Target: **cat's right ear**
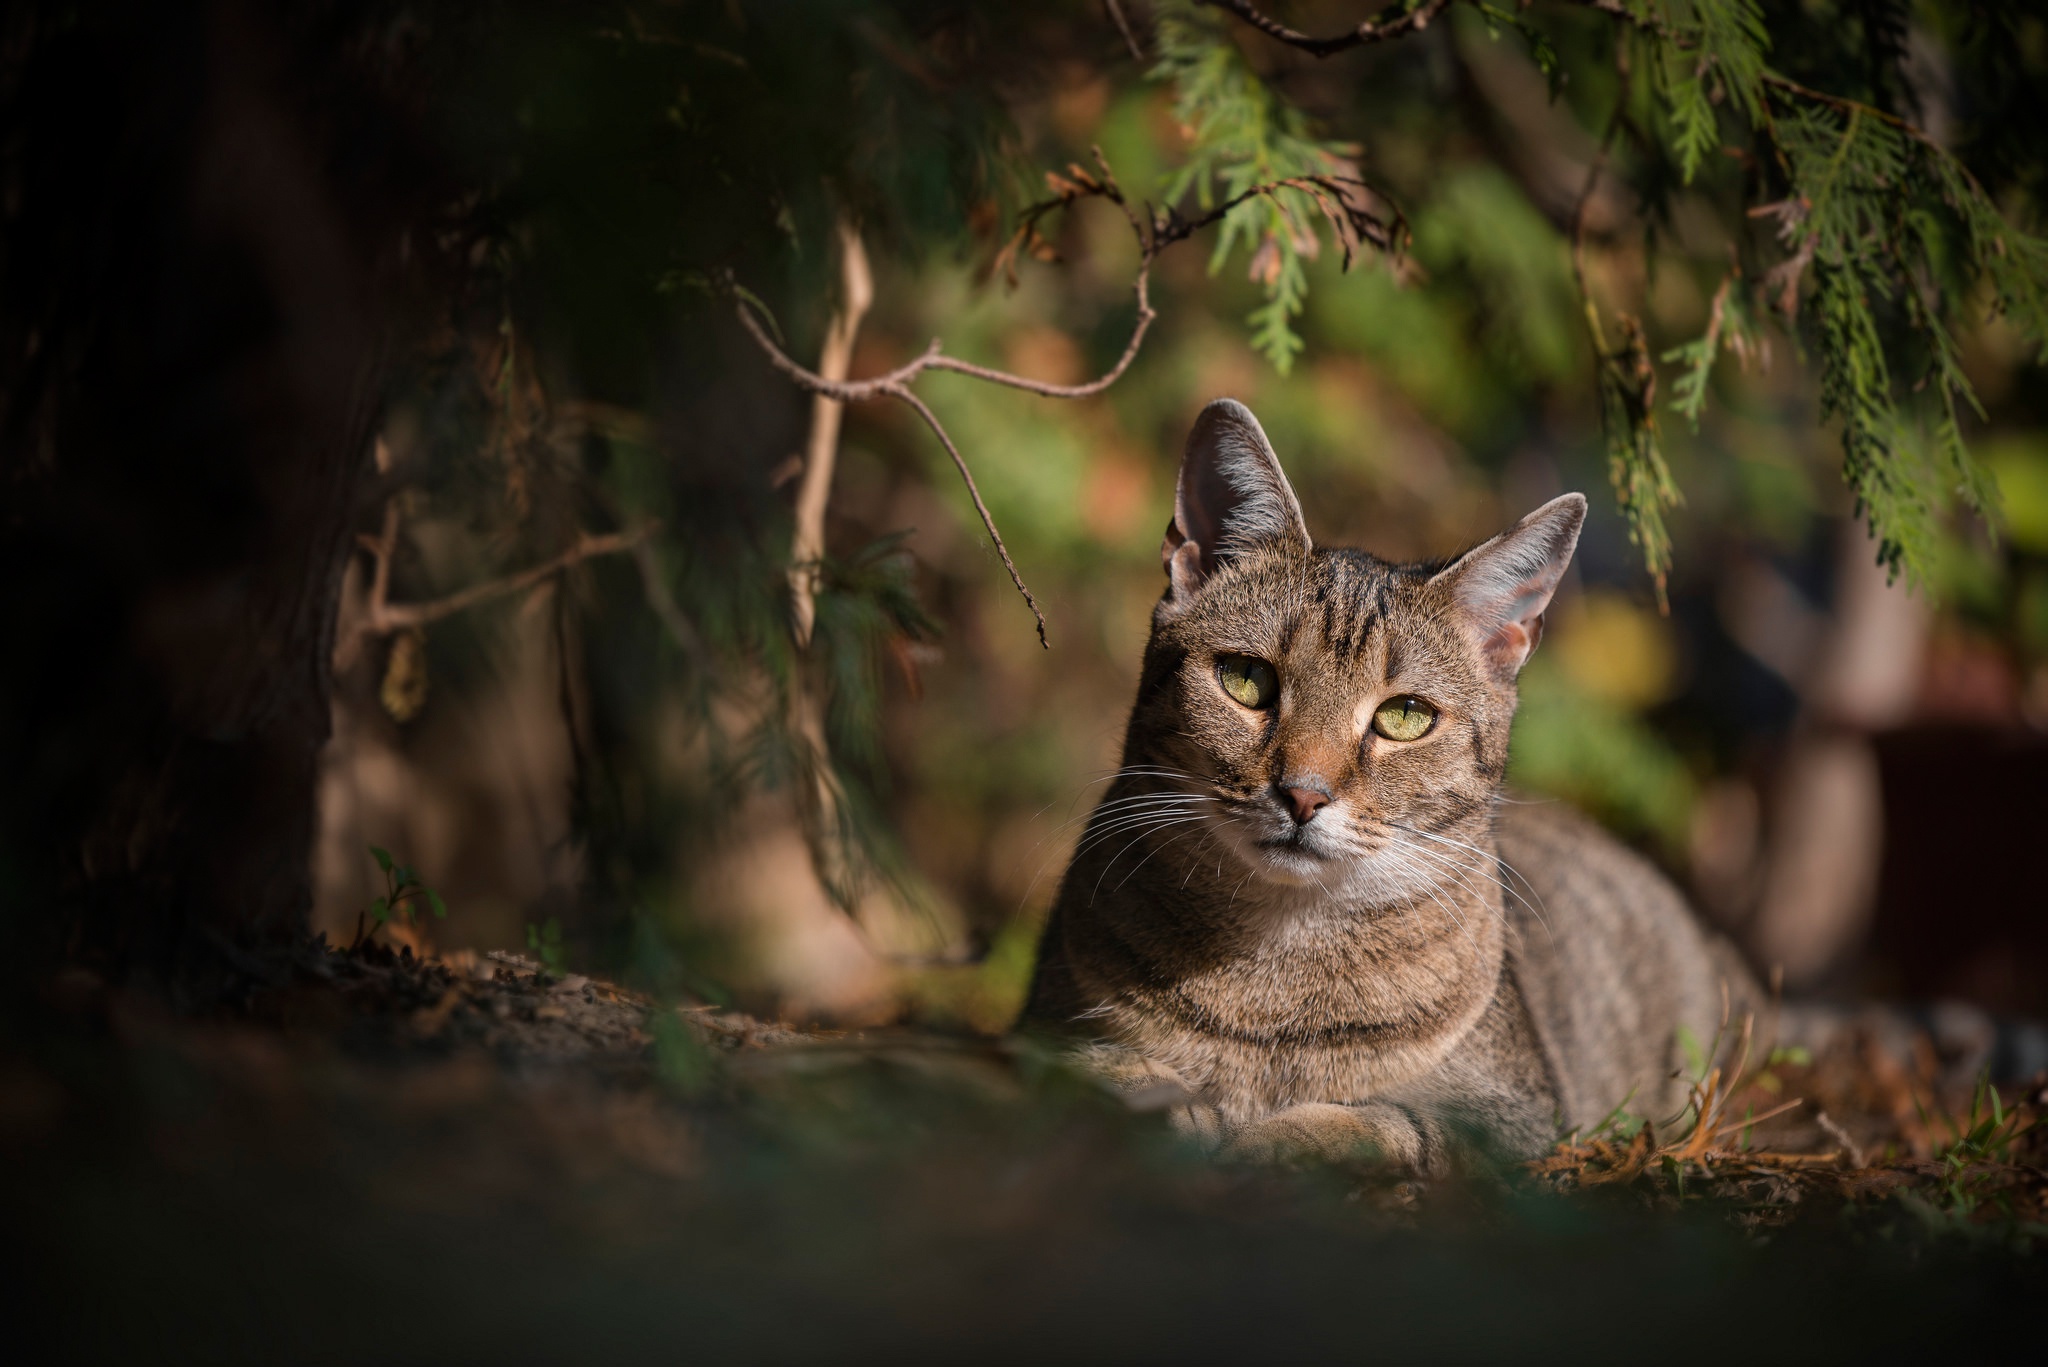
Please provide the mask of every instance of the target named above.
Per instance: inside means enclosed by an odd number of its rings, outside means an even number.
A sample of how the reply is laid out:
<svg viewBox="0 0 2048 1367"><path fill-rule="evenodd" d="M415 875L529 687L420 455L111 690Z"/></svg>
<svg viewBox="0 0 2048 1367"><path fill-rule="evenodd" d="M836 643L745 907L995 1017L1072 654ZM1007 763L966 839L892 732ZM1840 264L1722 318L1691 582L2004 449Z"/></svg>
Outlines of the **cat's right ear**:
<svg viewBox="0 0 2048 1367"><path fill-rule="evenodd" d="M1258 421L1245 406L1232 399L1217 399L1205 407L1191 430L1178 478L1174 514L1163 541L1162 558L1169 580L1168 603L1186 604L1223 563L1256 546L1292 542L1305 554L1311 543L1297 499Z"/></svg>

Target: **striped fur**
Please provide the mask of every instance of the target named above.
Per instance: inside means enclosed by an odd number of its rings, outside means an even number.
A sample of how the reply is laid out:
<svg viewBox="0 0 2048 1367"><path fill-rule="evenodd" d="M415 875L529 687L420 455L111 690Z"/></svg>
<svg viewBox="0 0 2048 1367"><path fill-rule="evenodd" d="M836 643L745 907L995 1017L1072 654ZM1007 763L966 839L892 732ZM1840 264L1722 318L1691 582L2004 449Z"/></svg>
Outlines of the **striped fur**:
<svg viewBox="0 0 2048 1367"><path fill-rule="evenodd" d="M1119 772L1088 823L1044 934L1025 1023L1082 1037L1090 1063L1120 1087L1176 1097L1178 1122L1238 1154L1378 1152L1421 1169L1440 1168L1464 1144L1525 1156L1628 1099L1630 1110L1660 1118L1682 1106L1677 1027L1710 1040L1722 1015L1724 984L1738 1009L1756 996L1740 962L1698 928L1676 891L1651 865L1558 806L1515 802L1502 795L1517 671L1540 636L1542 612L1573 549L1585 501L1568 495L1449 564L1394 565L1358 551L1313 548L1293 493L1249 411L1220 400L1196 424L1163 552L1169 586L1155 614ZM1278 704L1254 710L1219 686L1218 656L1253 656L1278 672ZM1371 731L1373 709L1399 694L1426 699L1438 718L1422 739L1397 743ZM1307 820L1290 814L1288 788L1327 799Z"/></svg>

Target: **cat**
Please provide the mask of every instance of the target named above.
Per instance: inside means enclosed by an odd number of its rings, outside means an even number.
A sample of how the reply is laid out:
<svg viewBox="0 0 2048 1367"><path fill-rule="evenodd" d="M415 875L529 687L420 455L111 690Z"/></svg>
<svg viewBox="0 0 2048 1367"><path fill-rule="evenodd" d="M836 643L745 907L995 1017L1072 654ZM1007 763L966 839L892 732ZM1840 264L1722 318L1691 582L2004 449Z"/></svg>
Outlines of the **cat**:
<svg viewBox="0 0 2048 1367"><path fill-rule="evenodd" d="M1574 551L1588 504L1568 493L1452 561L1406 565L1312 544L1299 503L1256 417L1235 400L1217 399L1202 412L1188 440L1162 553L1168 586L1155 609L1119 770L1089 820L1044 930L1022 1025L1079 1037L1083 1062L1123 1092L1171 1099L1176 1124L1227 1155L1249 1158L1370 1153L1430 1173L1471 1150L1524 1159L1623 1106L1660 1120L1685 1106L1687 1033L1698 1049L1764 996L1733 948L1698 925L1677 889L1647 861L1558 803L1518 801L1502 793L1519 672L1540 640L1545 611Z"/></svg>

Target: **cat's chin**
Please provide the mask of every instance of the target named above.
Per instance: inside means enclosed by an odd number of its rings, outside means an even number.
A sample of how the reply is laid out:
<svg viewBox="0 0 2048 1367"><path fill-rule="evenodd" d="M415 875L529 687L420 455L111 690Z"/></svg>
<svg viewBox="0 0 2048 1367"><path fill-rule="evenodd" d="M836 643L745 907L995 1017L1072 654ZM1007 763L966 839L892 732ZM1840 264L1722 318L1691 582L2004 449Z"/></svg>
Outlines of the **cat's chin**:
<svg viewBox="0 0 2048 1367"><path fill-rule="evenodd" d="M1254 872L1265 881L1284 886L1306 888L1327 887L1338 870L1331 860L1300 845L1262 842L1254 849L1252 861Z"/></svg>
<svg viewBox="0 0 2048 1367"><path fill-rule="evenodd" d="M1211 829L1221 842L1232 851L1248 872L1259 882L1285 888L1330 891L1345 878L1347 860L1337 857L1338 852L1328 847L1325 833L1307 830L1291 830L1282 836L1271 828L1246 830L1246 823L1233 821Z"/></svg>

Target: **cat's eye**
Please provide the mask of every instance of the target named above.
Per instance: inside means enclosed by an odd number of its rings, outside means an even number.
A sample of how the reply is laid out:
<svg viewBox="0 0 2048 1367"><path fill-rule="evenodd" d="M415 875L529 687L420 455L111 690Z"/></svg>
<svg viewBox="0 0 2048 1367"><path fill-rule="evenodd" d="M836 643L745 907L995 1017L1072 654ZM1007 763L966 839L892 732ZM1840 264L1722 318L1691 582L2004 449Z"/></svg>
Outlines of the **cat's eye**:
<svg viewBox="0 0 2048 1367"><path fill-rule="evenodd" d="M1420 739L1430 731L1437 717L1436 709L1424 700L1411 696L1399 696L1384 701L1374 713L1373 730L1387 739L1404 742Z"/></svg>
<svg viewBox="0 0 2048 1367"><path fill-rule="evenodd" d="M1217 674L1220 685L1227 694L1243 706L1254 709L1262 709L1272 706L1277 699L1278 691L1277 675L1271 665L1250 656L1230 654L1218 657Z"/></svg>

